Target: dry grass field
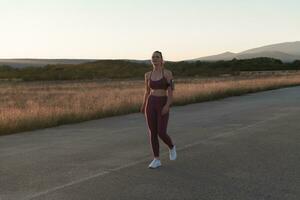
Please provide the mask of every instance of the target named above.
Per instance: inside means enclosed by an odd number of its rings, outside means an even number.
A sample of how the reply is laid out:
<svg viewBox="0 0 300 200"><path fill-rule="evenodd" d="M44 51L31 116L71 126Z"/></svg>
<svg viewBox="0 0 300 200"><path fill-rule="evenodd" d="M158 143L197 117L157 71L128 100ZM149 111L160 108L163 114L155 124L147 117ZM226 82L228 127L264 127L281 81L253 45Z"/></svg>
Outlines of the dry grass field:
<svg viewBox="0 0 300 200"><path fill-rule="evenodd" d="M0 83L0 135L8 134L60 125L111 116L135 112L139 112L140 107L143 99L144 89L144 84L143 80L134 80L110 81L92 80L90 81L54 81L32 82L13 82L5 81ZM279 73L277 74L267 74L253 75L245 74L241 76L226 76L213 78L183 79L176 79L173 106L205 101L211 100L253 92L290 86L300 85L300 73Z"/></svg>

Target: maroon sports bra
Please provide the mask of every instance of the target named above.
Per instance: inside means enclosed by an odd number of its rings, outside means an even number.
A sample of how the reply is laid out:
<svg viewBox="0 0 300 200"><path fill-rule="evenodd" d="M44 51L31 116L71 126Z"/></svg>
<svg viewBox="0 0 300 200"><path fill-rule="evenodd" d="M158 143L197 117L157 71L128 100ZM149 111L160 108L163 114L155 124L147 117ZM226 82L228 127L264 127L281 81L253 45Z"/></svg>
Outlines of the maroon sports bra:
<svg viewBox="0 0 300 200"><path fill-rule="evenodd" d="M166 89L170 86L170 82L169 84L166 78L165 79L163 68L162 70L162 78L158 80L154 81L151 78L152 72L154 71L151 71L150 78L149 77L150 81L149 86L151 89L161 89L168 90Z"/></svg>

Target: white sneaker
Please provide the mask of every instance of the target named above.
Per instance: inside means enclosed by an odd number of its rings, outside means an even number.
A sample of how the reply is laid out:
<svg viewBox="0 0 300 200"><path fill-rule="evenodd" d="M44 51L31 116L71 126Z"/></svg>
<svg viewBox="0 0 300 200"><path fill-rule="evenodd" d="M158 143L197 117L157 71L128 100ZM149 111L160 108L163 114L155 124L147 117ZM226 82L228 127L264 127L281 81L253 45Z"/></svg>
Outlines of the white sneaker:
<svg viewBox="0 0 300 200"><path fill-rule="evenodd" d="M161 163L159 159L155 159L149 164L148 168L156 168L161 166Z"/></svg>
<svg viewBox="0 0 300 200"><path fill-rule="evenodd" d="M174 145L172 149L169 149L169 156L170 160L176 160L177 156L176 150L176 146Z"/></svg>

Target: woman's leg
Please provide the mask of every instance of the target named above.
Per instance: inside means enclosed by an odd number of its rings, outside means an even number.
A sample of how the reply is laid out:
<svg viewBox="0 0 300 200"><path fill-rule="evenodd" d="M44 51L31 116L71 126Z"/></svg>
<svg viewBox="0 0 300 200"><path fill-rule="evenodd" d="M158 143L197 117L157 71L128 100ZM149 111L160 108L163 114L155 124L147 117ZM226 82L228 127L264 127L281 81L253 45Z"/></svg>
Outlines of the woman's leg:
<svg viewBox="0 0 300 200"><path fill-rule="evenodd" d="M159 145L157 127L157 113L155 107L156 107L155 103L156 103L152 97L149 97L148 102L146 108L146 119L148 127L148 130L150 142L152 148L153 156L157 158L159 157Z"/></svg>
<svg viewBox="0 0 300 200"><path fill-rule="evenodd" d="M167 100L167 98L166 97L162 98L164 97L161 98L160 108L158 112L159 112L157 116L157 122L158 134L159 136L163 141L169 148L170 149L172 149L174 145L170 137L167 133L167 128L169 116L169 112L163 115L161 115L162 109L165 104Z"/></svg>

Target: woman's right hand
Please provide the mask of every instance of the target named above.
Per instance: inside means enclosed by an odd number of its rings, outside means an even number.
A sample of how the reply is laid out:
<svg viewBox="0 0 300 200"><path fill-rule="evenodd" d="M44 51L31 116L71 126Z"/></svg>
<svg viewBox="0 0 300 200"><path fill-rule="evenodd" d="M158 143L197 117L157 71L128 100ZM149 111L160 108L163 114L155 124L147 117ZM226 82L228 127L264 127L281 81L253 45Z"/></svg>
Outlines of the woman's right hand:
<svg viewBox="0 0 300 200"><path fill-rule="evenodd" d="M145 105L142 105L140 109L140 112L144 114L145 112Z"/></svg>

